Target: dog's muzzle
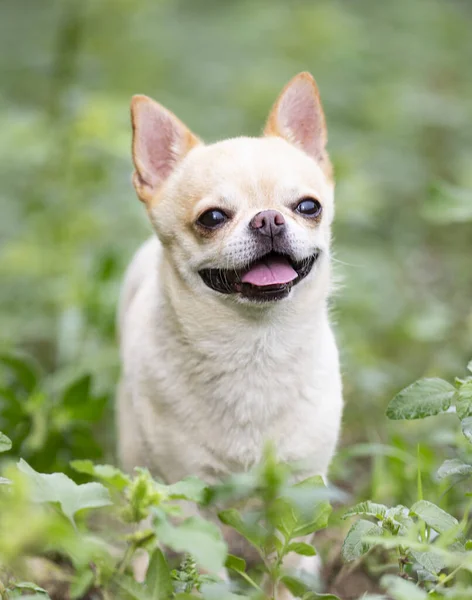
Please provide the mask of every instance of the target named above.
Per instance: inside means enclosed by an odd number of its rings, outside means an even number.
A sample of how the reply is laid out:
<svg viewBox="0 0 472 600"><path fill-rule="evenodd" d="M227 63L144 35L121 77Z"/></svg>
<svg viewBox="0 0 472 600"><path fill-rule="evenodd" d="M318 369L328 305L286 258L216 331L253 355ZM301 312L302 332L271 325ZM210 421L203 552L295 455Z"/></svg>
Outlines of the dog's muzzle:
<svg viewBox="0 0 472 600"><path fill-rule="evenodd" d="M267 253L250 263L247 267L239 269L220 269L212 268L199 270L199 273L204 283L214 291L224 294L238 294L246 299L261 302L280 300L288 296L292 288L305 278L311 271L322 251L318 250L310 256L300 261L296 261L287 254L271 251Z"/></svg>

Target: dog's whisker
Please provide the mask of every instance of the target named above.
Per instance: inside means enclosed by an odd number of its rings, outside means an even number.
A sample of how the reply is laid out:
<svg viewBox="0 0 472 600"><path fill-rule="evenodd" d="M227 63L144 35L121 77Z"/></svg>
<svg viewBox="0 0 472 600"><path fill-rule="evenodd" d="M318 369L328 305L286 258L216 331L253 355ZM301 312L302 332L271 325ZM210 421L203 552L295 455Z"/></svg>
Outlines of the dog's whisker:
<svg viewBox="0 0 472 600"><path fill-rule="evenodd" d="M362 265L354 264L343 261L335 258L336 257L331 257L331 260L338 263L343 265L352 267L357 268L362 268Z"/></svg>

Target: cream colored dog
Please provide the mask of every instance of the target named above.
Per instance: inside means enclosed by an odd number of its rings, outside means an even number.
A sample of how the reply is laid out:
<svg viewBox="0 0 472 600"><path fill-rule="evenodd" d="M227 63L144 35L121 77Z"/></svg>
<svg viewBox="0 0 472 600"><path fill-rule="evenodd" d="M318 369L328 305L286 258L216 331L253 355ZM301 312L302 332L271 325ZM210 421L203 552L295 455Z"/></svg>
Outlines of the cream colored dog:
<svg viewBox="0 0 472 600"><path fill-rule="evenodd" d="M315 82L309 73L300 73L286 86L271 112L262 138L243 137L205 145L170 112L145 96L135 96L132 101L134 185L157 234L138 251L126 274L119 316L123 370L118 399L119 453L126 469L143 465L169 483L192 474L212 482L232 472L244 471L259 461L265 441L272 440L282 461L310 460L312 474L325 475L337 443L342 409L342 395L337 349L327 314L330 289L330 230L334 212L332 172L325 147L327 137L324 117ZM303 568L312 568L311 558L300 558Z"/></svg>

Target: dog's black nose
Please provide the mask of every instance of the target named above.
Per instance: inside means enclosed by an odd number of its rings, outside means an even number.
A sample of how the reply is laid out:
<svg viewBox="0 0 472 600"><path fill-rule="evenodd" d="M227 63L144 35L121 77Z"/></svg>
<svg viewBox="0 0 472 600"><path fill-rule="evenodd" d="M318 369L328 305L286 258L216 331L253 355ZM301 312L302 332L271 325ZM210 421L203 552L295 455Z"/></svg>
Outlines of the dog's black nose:
<svg viewBox="0 0 472 600"><path fill-rule="evenodd" d="M275 210L264 210L255 215L250 222L250 228L265 236L273 237L283 232L285 228L285 220L283 215L279 212Z"/></svg>

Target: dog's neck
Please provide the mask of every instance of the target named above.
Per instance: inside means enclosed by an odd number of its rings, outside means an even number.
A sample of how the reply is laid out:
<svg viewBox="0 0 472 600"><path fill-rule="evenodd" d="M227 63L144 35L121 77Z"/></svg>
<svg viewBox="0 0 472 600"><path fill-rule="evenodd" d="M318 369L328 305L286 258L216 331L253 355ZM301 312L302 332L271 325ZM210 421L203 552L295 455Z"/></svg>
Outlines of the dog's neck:
<svg viewBox="0 0 472 600"><path fill-rule="evenodd" d="M317 271L312 279L303 282L292 291L293 297L274 303L253 306L237 302L236 298L219 296L215 293L202 294L190 287L176 272L175 268L163 258L161 274L167 315L178 327L180 335L188 342L202 349L209 343L225 346L244 336L245 345L248 351L254 345L260 344L261 338L270 339L273 343L279 341L285 345L290 344L291 339L297 345L307 343L303 338L303 334L309 330L317 329L322 321L327 321L328 299L331 287L330 265L328 257L324 257L316 267Z"/></svg>

